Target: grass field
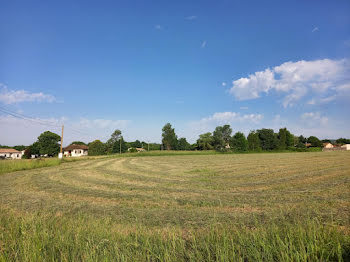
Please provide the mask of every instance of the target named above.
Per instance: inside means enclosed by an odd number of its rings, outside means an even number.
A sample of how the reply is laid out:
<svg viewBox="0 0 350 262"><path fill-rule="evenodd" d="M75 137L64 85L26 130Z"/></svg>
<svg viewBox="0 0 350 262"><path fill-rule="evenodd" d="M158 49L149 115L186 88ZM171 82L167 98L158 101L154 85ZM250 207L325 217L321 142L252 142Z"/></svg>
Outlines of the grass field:
<svg viewBox="0 0 350 262"><path fill-rule="evenodd" d="M58 166L9 173L0 175L0 261L187 261L350 261L350 154L346 152L317 152L309 153L233 154L199 154L138 157L109 157L64 163Z"/></svg>

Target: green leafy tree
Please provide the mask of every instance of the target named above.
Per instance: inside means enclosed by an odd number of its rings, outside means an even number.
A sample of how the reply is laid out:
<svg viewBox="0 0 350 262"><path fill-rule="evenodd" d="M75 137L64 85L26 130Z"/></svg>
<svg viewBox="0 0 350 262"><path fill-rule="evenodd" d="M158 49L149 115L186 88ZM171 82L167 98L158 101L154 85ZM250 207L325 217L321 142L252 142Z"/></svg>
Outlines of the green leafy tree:
<svg viewBox="0 0 350 262"><path fill-rule="evenodd" d="M26 146L22 145L18 145L13 147L15 150L22 151L26 149Z"/></svg>
<svg viewBox="0 0 350 262"><path fill-rule="evenodd" d="M119 140L121 137L122 132L118 129L116 129L111 135L110 139L107 140L106 145L107 151L108 153L112 153L114 149L114 146L117 141L119 141Z"/></svg>
<svg viewBox="0 0 350 262"><path fill-rule="evenodd" d="M336 144L343 144L341 145L346 144L350 144L350 139L342 138L340 138L336 140Z"/></svg>
<svg viewBox="0 0 350 262"><path fill-rule="evenodd" d="M214 147L217 149L222 149L229 145L231 139L232 131L230 125L225 125L223 126L218 126L213 133L214 143Z"/></svg>
<svg viewBox="0 0 350 262"><path fill-rule="evenodd" d="M26 159L30 159L32 155L36 155L34 156L40 155L39 147L38 142L36 142L26 148L23 156Z"/></svg>
<svg viewBox="0 0 350 262"><path fill-rule="evenodd" d="M49 156L53 156L58 154L60 150L60 145L57 143L60 141L61 137L58 135L49 131L47 131L43 133L38 137L38 146L40 154L43 155L47 154Z"/></svg>
<svg viewBox="0 0 350 262"><path fill-rule="evenodd" d="M248 136L247 138L248 144L248 149L252 151L260 151L261 149L260 141L259 136L259 134L255 131L251 131Z"/></svg>
<svg viewBox="0 0 350 262"><path fill-rule="evenodd" d="M178 140L177 149L178 150L189 150L191 149L191 145L187 142L186 138L181 138Z"/></svg>
<svg viewBox="0 0 350 262"><path fill-rule="evenodd" d="M177 137L175 133L175 129L173 128L172 127L170 123L168 123L163 127L162 132L162 142L166 150L176 150L177 142Z"/></svg>
<svg viewBox="0 0 350 262"><path fill-rule="evenodd" d="M79 145L85 145L87 144L81 141L74 141L69 145L74 145L72 144Z"/></svg>
<svg viewBox="0 0 350 262"><path fill-rule="evenodd" d="M197 141L197 146L199 150L212 150L213 148L214 139L211 133L209 132L207 133L206 133L199 135L199 139Z"/></svg>
<svg viewBox="0 0 350 262"><path fill-rule="evenodd" d="M124 153L128 150L128 146L126 140L125 142L122 136L120 136L119 140L116 140L113 146L112 151L114 153Z"/></svg>
<svg viewBox="0 0 350 262"><path fill-rule="evenodd" d="M301 135L299 137L299 143L304 143L304 145L307 141L307 139Z"/></svg>
<svg viewBox="0 0 350 262"><path fill-rule="evenodd" d="M279 131L278 138L279 140L278 145L279 149L283 149L282 150L286 149L287 145L286 140L287 138L286 137L287 129L285 128L280 128Z"/></svg>
<svg viewBox="0 0 350 262"><path fill-rule="evenodd" d="M290 147L294 147L295 143L294 145L294 135L292 134L287 130L286 131L286 144L287 148Z"/></svg>
<svg viewBox="0 0 350 262"><path fill-rule="evenodd" d="M234 151L240 152L245 151L248 149L248 142L244 134L240 132L236 132L234 136L232 138L231 143L233 147Z"/></svg>
<svg viewBox="0 0 350 262"><path fill-rule="evenodd" d="M263 150L273 150L278 148L278 140L277 135L275 135L273 130L271 129L264 129L257 130L257 132L259 136L260 143Z"/></svg>
<svg viewBox="0 0 350 262"><path fill-rule="evenodd" d="M322 143L318 138L314 136L310 136L307 140L307 142L311 144L311 147L321 147L323 146Z"/></svg>
<svg viewBox="0 0 350 262"><path fill-rule="evenodd" d="M132 142L131 141L130 146L136 148L141 148L142 147L142 143L138 140L134 141L136 142Z"/></svg>
<svg viewBox="0 0 350 262"><path fill-rule="evenodd" d="M89 143L89 149L88 153L90 156L105 155L106 153L106 145L99 140L92 141L94 142Z"/></svg>

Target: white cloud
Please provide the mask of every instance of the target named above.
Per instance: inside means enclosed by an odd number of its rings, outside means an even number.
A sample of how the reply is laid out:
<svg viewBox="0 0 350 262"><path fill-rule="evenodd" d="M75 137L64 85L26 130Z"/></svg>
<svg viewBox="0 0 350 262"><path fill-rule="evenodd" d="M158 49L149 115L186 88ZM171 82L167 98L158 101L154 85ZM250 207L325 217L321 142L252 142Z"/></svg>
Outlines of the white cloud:
<svg viewBox="0 0 350 262"><path fill-rule="evenodd" d="M189 20L193 20L197 19L197 16L191 15L193 16L188 16L184 19Z"/></svg>
<svg viewBox="0 0 350 262"><path fill-rule="evenodd" d="M320 112L306 112L301 115L301 120L308 126L314 126L327 125L328 121L328 118L324 116L322 116Z"/></svg>
<svg viewBox="0 0 350 262"><path fill-rule="evenodd" d="M250 127L251 125L255 125L259 123L263 119L263 115L259 114L242 114L234 112L217 112L210 116L197 121L190 122L188 125L188 132L186 132L190 140L195 141L196 137L200 134L204 132L212 132L216 126L228 124L235 128L239 126L242 127L240 130L246 129L246 127Z"/></svg>
<svg viewBox="0 0 350 262"><path fill-rule="evenodd" d="M12 104L26 102L53 102L55 101L55 97L51 95L42 93L43 92L37 93L31 93L27 91L23 90L11 90L7 88L8 87L0 83L0 102L4 104Z"/></svg>
<svg viewBox="0 0 350 262"><path fill-rule="evenodd" d="M314 32L319 31L319 28L318 27L314 27L312 31L313 34Z"/></svg>
<svg viewBox="0 0 350 262"><path fill-rule="evenodd" d="M158 24L157 26L156 24L154 28L157 30L161 30L164 28L162 26Z"/></svg>
<svg viewBox="0 0 350 262"><path fill-rule="evenodd" d="M201 45L202 49L203 48L206 46L207 42L208 41L203 41Z"/></svg>
<svg viewBox="0 0 350 262"><path fill-rule="evenodd" d="M228 84L226 82L222 82L222 86L224 87Z"/></svg>
<svg viewBox="0 0 350 262"><path fill-rule="evenodd" d="M284 107L292 106L298 101L308 95L315 95L320 100L333 95L337 96L341 93L350 91L350 61L347 59L338 60L322 59L324 60L289 62L284 63L271 69L268 68L263 71L259 71L252 74L245 78L241 78L233 81L233 85L228 92L239 100L245 100L259 98L263 94L267 95L273 91L284 96L282 102Z"/></svg>

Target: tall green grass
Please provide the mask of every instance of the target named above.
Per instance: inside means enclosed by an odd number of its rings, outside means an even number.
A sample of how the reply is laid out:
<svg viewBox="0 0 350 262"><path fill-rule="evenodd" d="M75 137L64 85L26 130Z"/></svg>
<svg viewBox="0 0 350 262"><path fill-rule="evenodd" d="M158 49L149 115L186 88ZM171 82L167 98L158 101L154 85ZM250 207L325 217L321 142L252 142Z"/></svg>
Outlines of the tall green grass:
<svg viewBox="0 0 350 262"><path fill-rule="evenodd" d="M10 160L1 160L0 163L0 175L6 173L8 173L16 171L27 170L45 167L57 166L65 162L70 162L79 160L83 160L81 159L76 158L62 159L63 160L56 158L41 158L39 159L32 159Z"/></svg>
<svg viewBox="0 0 350 262"><path fill-rule="evenodd" d="M121 226L113 223L110 219L98 219L81 214L73 218L51 214L37 214L20 217L14 215L4 214L4 210L1 210L0 221L0 261L350 261L350 238L330 226L326 226L313 219L303 223L262 225L258 223L255 227L233 226L214 226L197 230L182 230L175 228L171 228L159 230L151 230L140 225Z"/></svg>

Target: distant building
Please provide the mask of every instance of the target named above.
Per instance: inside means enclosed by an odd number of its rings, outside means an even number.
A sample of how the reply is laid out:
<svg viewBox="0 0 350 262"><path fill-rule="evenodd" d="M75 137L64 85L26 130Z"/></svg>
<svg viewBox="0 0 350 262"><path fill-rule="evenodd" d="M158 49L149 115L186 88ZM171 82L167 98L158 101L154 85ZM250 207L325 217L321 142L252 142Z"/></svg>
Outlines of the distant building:
<svg viewBox="0 0 350 262"><path fill-rule="evenodd" d="M147 151L143 148L136 148L137 152L144 152Z"/></svg>
<svg viewBox="0 0 350 262"><path fill-rule="evenodd" d="M88 154L88 146L84 145L79 145L73 144L69 146L64 148L64 156L69 157L74 157L87 156Z"/></svg>
<svg viewBox="0 0 350 262"><path fill-rule="evenodd" d="M345 144L340 147L345 148L345 150L350 150L350 144Z"/></svg>
<svg viewBox="0 0 350 262"><path fill-rule="evenodd" d="M323 143L323 148L334 148L334 145L330 143Z"/></svg>
<svg viewBox="0 0 350 262"><path fill-rule="evenodd" d="M23 153L14 149L10 148L0 148L0 157L4 158L21 159L23 155Z"/></svg>

